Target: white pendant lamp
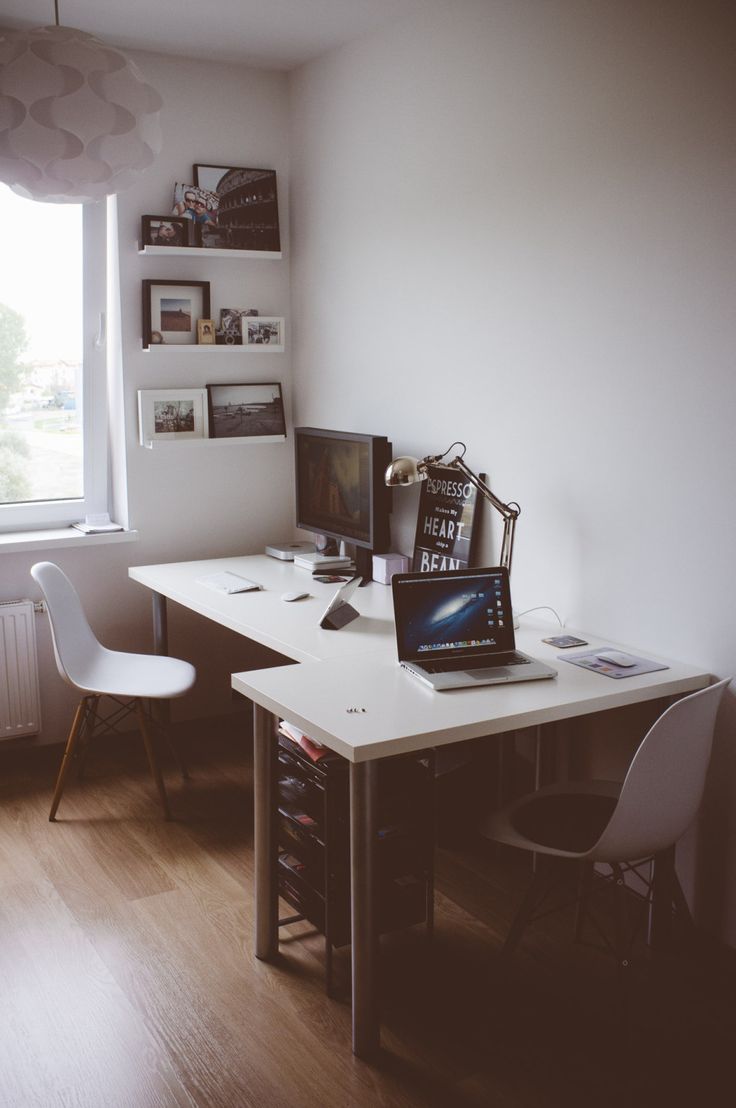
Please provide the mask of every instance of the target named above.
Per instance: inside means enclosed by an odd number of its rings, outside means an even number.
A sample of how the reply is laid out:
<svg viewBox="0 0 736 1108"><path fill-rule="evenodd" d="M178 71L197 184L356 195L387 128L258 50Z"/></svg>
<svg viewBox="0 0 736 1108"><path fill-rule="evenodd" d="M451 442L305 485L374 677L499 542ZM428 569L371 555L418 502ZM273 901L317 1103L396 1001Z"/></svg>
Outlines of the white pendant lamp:
<svg viewBox="0 0 736 1108"><path fill-rule="evenodd" d="M56 25L0 36L0 179L22 196L36 200L62 202L94 201L127 188L154 160L161 146L159 115L162 99L145 81L136 66L118 50L81 31L58 25L58 4L55 0Z"/></svg>

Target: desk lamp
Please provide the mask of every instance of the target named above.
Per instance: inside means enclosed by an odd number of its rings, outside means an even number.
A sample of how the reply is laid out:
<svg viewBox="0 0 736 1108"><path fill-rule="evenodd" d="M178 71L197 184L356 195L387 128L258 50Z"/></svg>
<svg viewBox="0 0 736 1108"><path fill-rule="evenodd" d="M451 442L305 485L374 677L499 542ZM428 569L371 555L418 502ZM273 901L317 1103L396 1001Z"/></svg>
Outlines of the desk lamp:
<svg viewBox="0 0 736 1108"><path fill-rule="evenodd" d="M504 520L500 565L505 566L510 572L513 548L515 525L521 510L517 502L503 503L473 471L464 463L463 458L467 448L464 443L457 441L451 444L444 453L419 459L409 456L395 458L386 470L385 483L389 486L404 486L427 479L429 467L436 465L442 465L448 468L459 470L502 516ZM463 448L461 452L449 461L442 461L455 446Z"/></svg>

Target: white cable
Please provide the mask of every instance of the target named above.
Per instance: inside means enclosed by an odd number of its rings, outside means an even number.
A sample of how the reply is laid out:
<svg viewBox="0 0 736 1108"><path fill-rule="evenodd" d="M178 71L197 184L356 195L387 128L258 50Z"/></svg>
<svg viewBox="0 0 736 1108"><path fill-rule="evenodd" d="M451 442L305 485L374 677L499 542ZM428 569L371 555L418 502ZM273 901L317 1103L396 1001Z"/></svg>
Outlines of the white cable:
<svg viewBox="0 0 736 1108"><path fill-rule="evenodd" d="M518 619L525 615L538 610L546 610L552 612L556 618L561 628L565 626L564 622L554 608L544 605L533 607L519 613L514 613L515 617Z"/></svg>

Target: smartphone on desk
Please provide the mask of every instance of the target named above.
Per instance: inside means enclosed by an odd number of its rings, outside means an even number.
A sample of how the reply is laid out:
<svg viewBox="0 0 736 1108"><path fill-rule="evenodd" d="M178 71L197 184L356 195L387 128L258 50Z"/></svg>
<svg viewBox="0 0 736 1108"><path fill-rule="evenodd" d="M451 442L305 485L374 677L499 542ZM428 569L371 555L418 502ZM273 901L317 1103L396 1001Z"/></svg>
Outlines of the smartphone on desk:
<svg viewBox="0 0 736 1108"><path fill-rule="evenodd" d="M587 641L571 635L563 635L544 638L540 641L560 649L565 649L576 646L588 645Z"/></svg>

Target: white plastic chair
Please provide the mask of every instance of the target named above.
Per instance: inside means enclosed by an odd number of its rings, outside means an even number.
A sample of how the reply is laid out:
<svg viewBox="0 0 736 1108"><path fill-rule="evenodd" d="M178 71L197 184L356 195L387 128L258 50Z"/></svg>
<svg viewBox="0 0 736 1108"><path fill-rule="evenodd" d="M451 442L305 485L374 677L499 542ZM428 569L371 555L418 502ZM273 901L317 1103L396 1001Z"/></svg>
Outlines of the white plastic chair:
<svg viewBox="0 0 736 1108"><path fill-rule="evenodd" d="M479 829L486 838L538 854L574 860L582 865L575 932L579 939L595 863L609 863L614 881L616 913L616 955L621 965L628 965L625 871L649 860L670 865L674 845L692 822L701 803L711 752L714 727L720 701L730 678L676 701L658 718L640 744L622 784L606 781L567 782L545 786L490 815ZM548 892L550 882L541 864L511 927L503 948L506 954L512 950ZM657 910L671 913L673 902L680 911L687 906L672 866L663 885L669 888L667 903Z"/></svg>
<svg viewBox="0 0 736 1108"><path fill-rule="evenodd" d="M56 663L61 676L83 694L70 731L55 787L49 818L54 821L71 763L78 751L80 737L83 733L88 744L96 725L101 724L112 730L109 719L113 717L116 722L130 711L136 711L150 766L166 818L172 818L143 703L145 699L165 700L185 694L194 684L197 672L188 662L166 656L144 655L109 650L100 644L91 630L74 587L61 569L51 562L34 564L30 572L43 593L49 613ZM106 720L99 715L97 709L100 696L110 697L123 708Z"/></svg>

